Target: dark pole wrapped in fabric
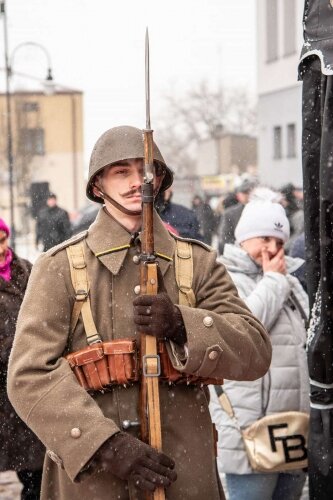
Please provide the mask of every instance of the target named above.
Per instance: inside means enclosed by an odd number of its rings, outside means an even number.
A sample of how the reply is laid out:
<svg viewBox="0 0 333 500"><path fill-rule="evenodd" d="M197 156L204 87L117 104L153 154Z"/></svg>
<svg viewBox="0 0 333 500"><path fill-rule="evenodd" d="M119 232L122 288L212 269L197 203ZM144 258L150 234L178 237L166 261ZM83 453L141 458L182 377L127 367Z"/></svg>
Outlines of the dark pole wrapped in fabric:
<svg viewBox="0 0 333 500"><path fill-rule="evenodd" d="M307 345L309 371L311 388L310 393L311 405L309 447L309 487L311 500L326 500L333 498L333 1L325 0L306 0L304 11L304 41L299 68L299 75L303 82L302 118L303 122L302 147L305 229L308 288L311 310L311 314Z"/></svg>

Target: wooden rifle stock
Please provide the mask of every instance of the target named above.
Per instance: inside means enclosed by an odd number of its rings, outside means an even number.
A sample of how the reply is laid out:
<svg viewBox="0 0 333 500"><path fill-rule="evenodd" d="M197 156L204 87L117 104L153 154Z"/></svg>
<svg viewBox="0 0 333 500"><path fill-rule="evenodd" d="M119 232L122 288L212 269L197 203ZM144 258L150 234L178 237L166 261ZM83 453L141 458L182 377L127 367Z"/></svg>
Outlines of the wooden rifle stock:
<svg viewBox="0 0 333 500"><path fill-rule="evenodd" d="M145 77L146 99L146 127L143 132L144 138L144 181L142 187L142 226L141 249L141 294L157 294L158 290L157 265L154 250L154 230L153 226L154 204L154 166L153 143L153 131L150 124L150 86L149 63L149 37L147 28L145 43ZM157 350L157 342L154 336L143 333L141 337L141 352L142 366L140 402L141 432L142 439L158 451L162 451L161 422L160 413L159 390L160 360ZM158 487L155 492L146 494L147 500L165 500L164 487Z"/></svg>

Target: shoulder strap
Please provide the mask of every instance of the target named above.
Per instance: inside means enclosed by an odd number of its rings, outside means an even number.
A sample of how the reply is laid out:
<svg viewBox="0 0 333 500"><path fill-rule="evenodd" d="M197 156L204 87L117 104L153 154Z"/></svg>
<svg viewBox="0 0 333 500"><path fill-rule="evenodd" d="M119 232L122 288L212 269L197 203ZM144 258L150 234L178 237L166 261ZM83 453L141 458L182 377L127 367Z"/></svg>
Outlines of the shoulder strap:
<svg viewBox="0 0 333 500"><path fill-rule="evenodd" d="M88 343L89 345L101 339L97 331L92 315L89 294L89 284L85 259L84 248L84 242L81 241L73 245L67 246L66 251L70 266L71 279L75 293L75 302L72 313L71 320L71 333L75 328L80 315L82 316ZM179 290L179 303L186 306L195 307L196 302L194 293L192 288L193 276L193 264L192 245L185 241L176 240L176 251L175 266L176 280Z"/></svg>
<svg viewBox="0 0 333 500"><path fill-rule="evenodd" d="M192 246L189 242L176 239L176 243L175 266L175 272L176 280L179 290L179 304L186 305L191 307L195 307L196 301L194 293L192 288L193 276L193 261Z"/></svg>
<svg viewBox="0 0 333 500"><path fill-rule="evenodd" d="M75 301L71 317L71 323L70 328L72 333L73 332L77 324L80 315L81 313L88 344L90 345L101 340L96 328L92 314L89 293L89 283L85 259L84 242L81 241L73 245L68 246L66 249L67 256L69 261L71 278L75 294Z"/></svg>

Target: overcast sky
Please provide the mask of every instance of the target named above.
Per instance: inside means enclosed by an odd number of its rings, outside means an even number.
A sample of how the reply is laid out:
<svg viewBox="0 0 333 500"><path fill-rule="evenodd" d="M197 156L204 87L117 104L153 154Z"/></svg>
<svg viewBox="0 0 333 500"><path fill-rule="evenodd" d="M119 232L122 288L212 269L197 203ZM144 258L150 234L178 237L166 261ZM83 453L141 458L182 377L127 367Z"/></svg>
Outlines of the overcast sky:
<svg viewBox="0 0 333 500"><path fill-rule="evenodd" d="M30 41L41 43L50 53L55 80L67 86L80 89L84 92L85 122L85 155L87 159L94 143L101 133L114 125L129 124L142 128L145 124L144 89L144 49L145 27L149 27L151 61L151 111L152 125L160 107L162 94L171 89L178 94L206 78L213 85L220 81L227 86L247 86L253 94L256 89L256 23L255 0L169 0L164 2L152 0L7 0L8 29L10 54L19 43ZM25 47L17 51L14 61L14 69L43 77L46 65L43 53L37 49ZM0 66L4 67L3 40L3 25L1 21L1 59ZM2 71L1 85L4 89L4 76Z"/></svg>

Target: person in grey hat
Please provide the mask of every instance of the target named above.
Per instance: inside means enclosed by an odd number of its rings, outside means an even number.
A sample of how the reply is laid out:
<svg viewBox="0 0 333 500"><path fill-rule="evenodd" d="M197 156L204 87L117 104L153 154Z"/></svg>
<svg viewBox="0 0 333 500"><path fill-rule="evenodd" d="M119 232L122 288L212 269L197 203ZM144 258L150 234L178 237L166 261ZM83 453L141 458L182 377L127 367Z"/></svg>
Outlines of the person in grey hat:
<svg viewBox="0 0 333 500"><path fill-rule="evenodd" d="M303 264L302 259L294 259L284 254L284 245L288 240L290 231L289 222L284 209L280 204L269 201L250 201L244 208L235 230L235 244L225 244L223 257L218 258L226 267L237 287L239 293L253 314L261 320L267 329L271 338L273 349L272 363L268 373L262 378L253 382L244 382L224 381L223 390L227 395L234 409L238 425L229 417L220 404L216 390L211 391L211 413L219 434L218 449L218 465L220 473L225 475L230 500L269 500L273 499L294 500L300 499L306 476L303 470L258 473L252 470L243 442L240 431L264 416L286 411L309 412L309 383L305 348L306 336L306 319L308 315L308 298L298 279L291 274Z"/></svg>
<svg viewBox="0 0 333 500"><path fill-rule="evenodd" d="M187 294L193 293L197 303L183 305L178 302L184 277L178 273L181 285L176 282L175 261L179 264L178 237L168 232L158 215L154 211L154 241L159 270L158 294L140 295L140 266L142 209L141 190L143 179L143 131L133 127L123 126L111 129L101 136L92 152L87 189L88 198L102 205L95 221L88 230L43 254L35 264L21 311L9 367L8 384L9 396L16 410L48 448L43 473L41 500L141 499L159 487L165 487L167 497L174 500L212 498L224 498L215 465L214 434L202 381L209 378L254 379L264 375L270 363L271 348L266 331L245 306L222 265L216 263L216 253L200 242L186 240L187 255L180 254L191 265L185 274ZM141 440L139 404L140 383L137 378L139 353L138 348L141 332L156 336L166 353L169 369L163 369L159 383L163 451L158 451ZM155 143L153 150L154 166L154 196L171 186L173 175ZM177 379L170 379L170 369ZM74 373L79 373L80 384Z"/></svg>

